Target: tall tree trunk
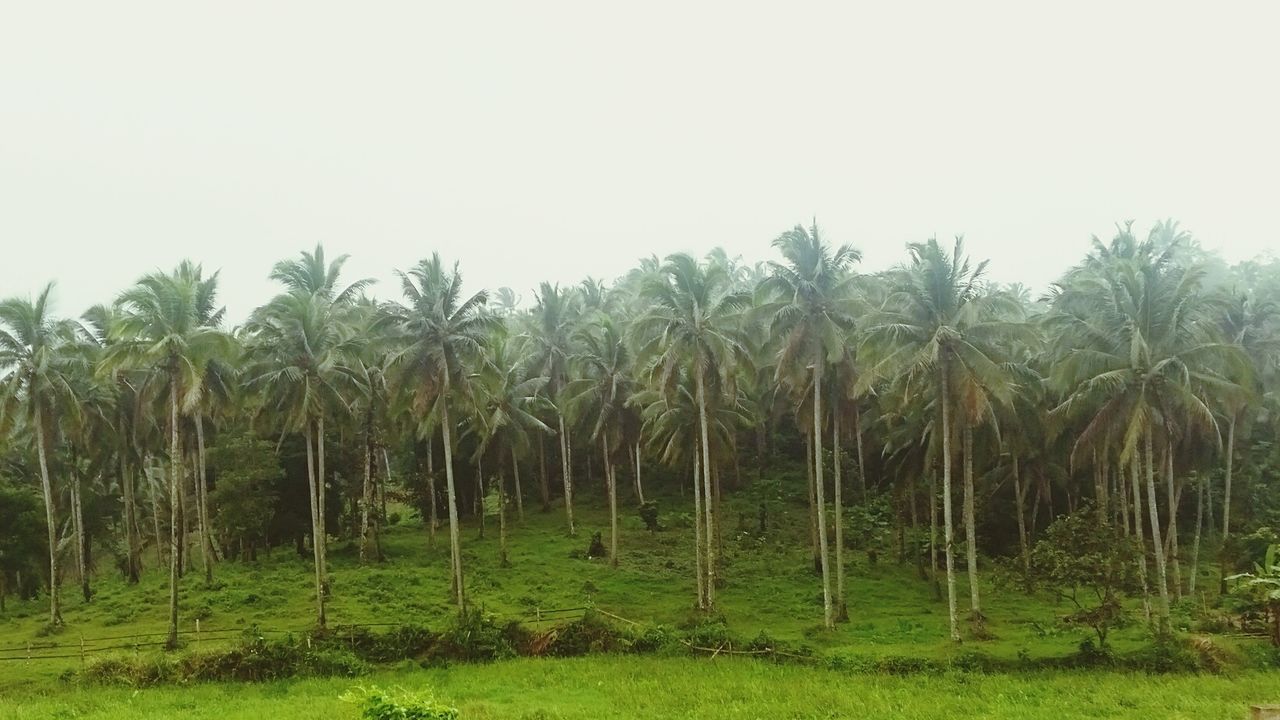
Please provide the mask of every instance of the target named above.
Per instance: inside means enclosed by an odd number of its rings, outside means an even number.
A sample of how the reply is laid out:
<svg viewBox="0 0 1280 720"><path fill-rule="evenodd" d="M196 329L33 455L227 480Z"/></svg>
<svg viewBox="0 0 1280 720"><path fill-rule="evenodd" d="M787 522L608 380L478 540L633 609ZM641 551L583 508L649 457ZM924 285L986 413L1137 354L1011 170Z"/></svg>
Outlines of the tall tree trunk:
<svg viewBox="0 0 1280 720"><path fill-rule="evenodd" d="M929 519L930 525L929 548L930 562L929 575L936 599L941 599L941 588L938 578L938 553L937 540L938 536L937 521L937 501L938 497L937 486L937 475L936 470L929 475Z"/></svg>
<svg viewBox="0 0 1280 720"><path fill-rule="evenodd" d="M951 427L948 367L944 361L941 370L941 388L940 401L942 406L943 472L944 547L947 580L950 638L958 643L961 639L957 617L957 604L954 565L954 532L952 518L951 464L952 464L951 443Z"/></svg>
<svg viewBox="0 0 1280 720"><path fill-rule="evenodd" d="M446 482L450 530L451 557L455 598L460 612L465 612L466 608L460 542L460 534L456 494L453 469L450 424L448 413L448 400L450 396L450 386L447 369L444 375L444 393L440 400L442 441L444 447Z"/></svg>
<svg viewBox="0 0 1280 720"><path fill-rule="evenodd" d="M828 565L828 544L825 513L822 450L821 389L823 359L820 351L814 359L813 384L813 420L815 483L816 503L822 577L824 612L824 625L828 628L834 628L834 620L831 587Z"/></svg>
<svg viewBox="0 0 1280 720"><path fill-rule="evenodd" d="M90 602L92 598L86 554L86 544L83 516L81 491L82 483L78 468L74 472L71 501L75 548L75 555L77 563L77 574L81 585L82 595L85 602Z"/></svg>
<svg viewBox="0 0 1280 720"><path fill-rule="evenodd" d="M437 532L439 528L439 523L435 479L433 442L430 435L427 439L427 475L429 491L430 520L429 537L429 543L431 547L435 546Z"/></svg>
<svg viewBox="0 0 1280 720"><path fill-rule="evenodd" d="M706 494L704 498L704 511L706 515L706 541L707 545L706 566L707 581L705 590L708 609L715 606L716 567L715 536L713 513L713 499L711 489L711 475L713 471L710 454L709 439L708 416L703 370L700 366L696 373L696 387L700 429L700 444L703 457L703 483Z"/></svg>
<svg viewBox="0 0 1280 720"><path fill-rule="evenodd" d="M1128 510L1130 497L1130 492L1124 480L1124 468L1118 463L1114 471L1117 477L1117 484L1120 490L1118 499L1120 519L1122 525L1123 535L1126 537L1131 536L1130 515Z"/></svg>
<svg viewBox="0 0 1280 720"><path fill-rule="evenodd" d="M317 464L316 486L317 500L317 534L316 539L320 547L319 556L322 590L327 598L329 591L329 577L327 571L327 529L326 494L325 445L324 416L322 412L316 420Z"/></svg>
<svg viewBox="0 0 1280 720"><path fill-rule="evenodd" d="M707 610L705 587L705 577L703 571L702 505L701 500L701 464L700 443L695 441L694 453L693 483L695 507L694 523L695 537L695 569L697 593L697 605L700 610Z"/></svg>
<svg viewBox="0 0 1280 720"><path fill-rule="evenodd" d="M1232 411L1228 424L1228 433L1222 509L1222 521L1221 548L1219 560L1220 576L1220 594L1226 595L1228 591L1226 579L1227 575L1227 559L1225 555L1227 542L1230 536L1230 517L1233 471L1236 423L1236 413Z"/></svg>
<svg viewBox="0 0 1280 720"><path fill-rule="evenodd" d="M206 585L213 585L213 568L214 556L212 527L209 520L206 462L206 452L203 425L203 416L197 413L196 420L196 428L198 471L197 491L203 567Z"/></svg>
<svg viewBox="0 0 1280 720"><path fill-rule="evenodd" d="M147 482L147 486L152 508L152 515L158 566L165 564L164 547L161 525L161 515L160 498L152 475L144 472ZM150 464L149 456L146 465Z"/></svg>
<svg viewBox="0 0 1280 720"><path fill-rule="evenodd" d="M837 403L833 403L832 409L833 423L833 477L834 489L833 493L834 515L836 586L836 619L842 622L848 621L849 617L845 593L845 575L843 555L843 513L842 482L840 409Z"/></svg>
<svg viewBox="0 0 1280 720"><path fill-rule="evenodd" d="M964 454L964 507L967 553L967 566L971 600L971 612L974 619L979 621L982 615L980 603L980 594L977 555L975 512L975 493L973 477L973 441L971 428L967 422L963 428Z"/></svg>
<svg viewBox="0 0 1280 720"><path fill-rule="evenodd" d="M569 440L566 433L563 413L558 411L557 415L559 426L562 467L562 475L564 491L566 518L570 537L575 534L572 504L572 485L571 462L569 454Z"/></svg>
<svg viewBox="0 0 1280 720"><path fill-rule="evenodd" d="M612 567L618 567L618 524L616 478L616 469L610 455L607 440L602 436L603 461L608 491L610 510L610 563Z"/></svg>
<svg viewBox="0 0 1280 720"><path fill-rule="evenodd" d="M319 541L318 506L317 479L315 463L314 430L314 421L309 419L305 427L309 499L311 514L311 526L314 579L314 588L316 604L316 621L318 627L324 628L326 623L324 583L321 558L321 545Z"/></svg>
<svg viewBox="0 0 1280 720"><path fill-rule="evenodd" d="M854 407L855 438L858 467L860 497L865 502L867 495L867 486L864 455L862 426L859 407L855 400Z"/></svg>
<svg viewBox="0 0 1280 720"><path fill-rule="evenodd" d="M497 478L499 527L499 566L505 568L510 566L507 538L506 511L507 502L505 484L505 480L501 473L501 455L499 450L497 462L499 474ZM511 453L512 469L518 475L517 465L513 448Z"/></svg>
<svg viewBox="0 0 1280 720"><path fill-rule="evenodd" d="M179 440L178 407L178 379L175 371L170 378L170 460L171 467L169 475L170 511L170 572L169 623L166 647L173 649L178 646L178 601L179 597L178 584L179 562L179 509L181 488L182 464Z"/></svg>
<svg viewBox="0 0 1280 720"><path fill-rule="evenodd" d="M486 509L484 505L486 489L483 476L482 457L477 457L476 466L476 497L474 507L479 517L479 538L484 539L486 527L485 521Z"/></svg>
<svg viewBox="0 0 1280 720"><path fill-rule="evenodd" d="M1177 515L1180 502L1180 488L1175 489L1173 448L1170 442L1166 445L1165 456L1165 472L1168 508L1166 540L1166 550L1169 560L1172 577L1173 594L1176 599L1182 599L1182 581L1179 555Z"/></svg>
<svg viewBox="0 0 1280 720"><path fill-rule="evenodd" d="M35 429L41 477L42 492L46 511L50 570L49 581L50 613L50 623L53 627L62 625L59 563L58 553L56 509L51 479L48 468L45 431L39 398L34 398L33 402L34 408L34 417L33 424Z"/></svg>
<svg viewBox="0 0 1280 720"><path fill-rule="evenodd" d="M361 515L360 524L361 529L360 533L359 558L361 564L366 564L370 537L370 516L373 492L373 485L372 466L374 461L373 457L371 412L367 411L365 421L363 469L363 482L361 495L360 510Z"/></svg>
<svg viewBox="0 0 1280 720"><path fill-rule="evenodd" d="M1147 578L1147 564L1145 552L1140 478L1141 474L1141 452L1135 451L1130 461L1132 488L1130 493L1133 504L1133 530L1137 545L1140 550L1138 561L1138 572L1143 600L1143 607L1148 625L1152 624L1152 614L1149 585Z"/></svg>
<svg viewBox="0 0 1280 720"><path fill-rule="evenodd" d="M545 438L542 433L538 433L540 467L541 471L539 479L539 486L542 512L546 513L550 511L550 496L548 470L546 461Z"/></svg>
<svg viewBox="0 0 1280 720"><path fill-rule="evenodd" d="M1166 634L1169 630L1169 595L1167 577L1166 560L1164 555L1158 510L1154 463L1155 459L1152 448L1152 434L1149 427L1144 433L1144 447L1147 491L1153 548L1155 559L1160 602L1159 606L1158 629L1161 634Z"/></svg>
<svg viewBox="0 0 1280 720"><path fill-rule="evenodd" d="M1206 492L1205 487L1206 481L1198 478L1195 483L1197 492L1196 503L1196 519L1188 590L1193 596L1196 591L1199 556L1204 513L1204 500Z"/></svg>
<svg viewBox="0 0 1280 720"><path fill-rule="evenodd" d="M1020 555L1024 571L1029 583L1030 573L1030 548L1025 519L1025 503L1027 487L1022 482L1018 457L1015 455L1012 459L1012 472L1014 483L1016 507L1016 516L1018 528Z"/></svg>
<svg viewBox="0 0 1280 720"><path fill-rule="evenodd" d="M638 440L634 445L635 487L637 498L640 504L644 504L645 502L641 474L641 459L640 444Z"/></svg>
<svg viewBox="0 0 1280 720"><path fill-rule="evenodd" d="M821 549L817 529L817 509L814 476L814 453L813 438L811 433L806 433L806 465L808 485L809 517L809 526L811 545L812 564L814 572L821 573Z"/></svg>
<svg viewBox="0 0 1280 720"><path fill-rule="evenodd" d="M521 482L520 477L519 465L514 446L514 444L510 451L514 485L514 490L516 501L518 517L519 521L523 522L524 516Z"/></svg>
<svg viewBox="0 0 1280 720"><path fill-rule="evenodd" d="M122 442L122 447L118 449L118 465L119 479L123 500L124 521L127 549L126 580L131 585L139 583L141 570L139 530L137 524L136 502L134 480L131 469L128 465L126 450ZM118 428L124 428L123 420L118 416Z"/></svg>

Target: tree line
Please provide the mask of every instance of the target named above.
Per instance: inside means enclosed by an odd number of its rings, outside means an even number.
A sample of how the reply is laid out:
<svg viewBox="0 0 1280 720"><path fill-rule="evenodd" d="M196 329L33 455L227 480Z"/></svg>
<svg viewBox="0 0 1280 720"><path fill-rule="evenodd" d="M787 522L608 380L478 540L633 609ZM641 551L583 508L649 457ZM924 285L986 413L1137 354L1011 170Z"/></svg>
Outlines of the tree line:
<svg viewBox="0 0 1280 720"><path fill-rule="evenodd" d="M649 257L610 285L590 278L570 288L543 282L527 308L511 289L467 291L459 268L434 255L399 273L398 299L377 300L371 280L343 281L344 257L329 259L319 245L270 269L280 293L232 328L217 300L218 276L191 262L145 275L111 301L74 318L57 315L51 290L0 302L0 543L0 596L47 592L50 624L61 625L61 586L71 561L86 602L92 600L93 548L108 549L126 580L138 582L148 546L169 575L169 640L177 644L179 577L196 566L211 583L218 563L287 543L312 556L316 623L324 627L330 538L356 538L362 562L379 560L388 495L420 509L432 543L441 524L448 529L453 602L468 607L460 522L497 514L502 565L507 563L508 512L523 518L526 501L563 512L566 533L573 534L575 493L600 479L610 516L606 557L619 564L619 483L630 479L629 502L645 507L645 483L691 489L694 506L693 599L698 609L714 609L725 566L721 554L724 494L743 492L781 462L804 462L810 543L827 628L848 617L846 552L858 508L882 507L901 558L911 557L947 599L951 638L961 638L956 562L963 560L969 581L968 618L982 626L981 556L1006 556L1030 571L1033 545L1048 520L1088 508L1099 527L1142 548L1134 558L1148 620L1167 632L1170 600L1194 592L1203 543L1214 542L1223 577L1247 555L1233 539L1279 526L1276 393L1280 354L1280 263L1265 259L1229 266L1170 221L1158 223L1144 238L1123 224L1043 294L987 280L987 262L969 259L962 240L910 243L903 263L883 272L861 273L856 248L827 243L816 223L787 230L773 241L778 260L750 265L728 255Z"/></svg>

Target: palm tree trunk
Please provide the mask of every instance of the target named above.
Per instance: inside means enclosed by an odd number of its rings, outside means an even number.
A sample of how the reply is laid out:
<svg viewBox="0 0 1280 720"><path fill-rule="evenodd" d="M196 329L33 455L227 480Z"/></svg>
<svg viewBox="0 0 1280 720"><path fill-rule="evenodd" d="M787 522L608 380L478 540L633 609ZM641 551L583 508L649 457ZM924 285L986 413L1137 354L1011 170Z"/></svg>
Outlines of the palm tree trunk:
<svg viewBox="0 0 1280 720"><path fill-rule="evenodd" d="M693 484L695 507L694 525L695 533L695 569L697 593L697 607L701 610L707 609L705 589L705 577L703 573L703 553L701 491L701 466L700 443L695 441L694 450Z"/></svg>
<svg viewBox="0 0 1280 720"><path fill-rule="evenodd" d="M521 484L520 480L519 465L513 445L510 451L513 474L514 486L518 517L519 521L523 522L524 516Z"/></svg>
<svg viewBox="0 0 1280 720"><path fill-rule="evenodd" d="M703 484L706 491L704 509L706 520L705 540L707 544L706 567L707 580L705 589L708 609L715 606L716 562L711 483L712 464L710 456L708 418L703 372L700 368L695 374L700 428L700 444L703 457Z"/></svg>
<svg viewBox="0 0 1280 720"><path fill-rule="evenodd" d="M499 565L504 568L510 566L507 541L506 508L507 501L505 487L505 480L500 473L501 455L499 451L498 458L499 474L497 478L498 493L499 537ZM511 456L513 471L516 467L514 448Z"/></svg>
<svg viewBox="0 0 1280 720"><path fill-rule="evenodd" d="M618 567L618 523L615 467L610 456L607 440L602 436L601 440L604 468L609 497L610 513L610 563L612 567Z"/></svg>
<svg viewBox="0 0 1280 720"><path fill-rule="evenodd" d="M206 585L211 585L213 581L213 567L214 557L212 527L209 520L206 463L206 452L203 427L203 416L197 413L196 422L196 432L198 460L198 479L197 488L198 504L203 566Z"/></svg>
<svg viewBox="0 0 1280 720"><path fill-rule="evenodd" d="M82 482L77 468L73 473L73 482L71 490L72 520L74 536L75 554L77 565L77 575L81 585L83 598L86 603L91 602L91 593L85 551L85 539L81 495Z"/></svg>
<svg viewBox="0 0 1280 720"><path fill-rule="evenodd" d="M1162 635L1169 631L1169 596L1165 555L1163 548L1157 502L1154 461L1151 432L1149 427L1144 433L1144 446L1147 492L1153 547L1155 557L1160 603L1159 607L1158 630Z"/></svg>
<svg viewBox="0 0 1280 720"><path fill-rule="evenodd" d="M1140 478L1141 472L1141 460L1140 453L1134 452L1130 461L1132 488L1130 493L1133 503L1133 530L1137 545L1140 550L1138 560L1138 574L1142 592L1144 613L1149 626L1152 622L1152 614L1149 585L1147 578L1147 566L1144 543L1144 537Z"/></svg>
<svg viewBox="0 0 1280 720"><path fill-rule="evenodd" d="M1234 454L1236 423L1236 412L1229 417L1225 474L1224 479L1224 493L1222 505L1222 528L1219 563L1220 573L1220 594L1224 595L1228 593L1226 578L1227 574L1226 570L1227 566L1225 555L1226 544L1230 535L1230 517Z"/></svg>
<svg viewBox="0 0 1280 720"><path fill-rule="evenodd" d="M439 524L434 469L434 458L433 441L429 435L427 441L427 475L430 512L429 545L434 548L436 542L436 537Z"/></svg>
<svg viewBox="0 0 1280 720"><path fill-rule="evenodd" d="M361 564L366 563L370 534L370 507L372 503L372 489L373 483L372 474L373 454L371 428L371 413L366 412L366 417L364 438L363 481L361 496L361 526L359 552L359 559Z"/></svg>
<svg viewBox="0 0 1280 720"><path fill-rule="evenodd" d="M548 470L547 468L545 446L545 439L541 433L538 434L539 444L539 456L541 473L539 479L539 484L542 512L546 513L550 511L550 496Z"/></svg>
<svg viewBox="0 0 1280 720"><path fill-rule="evenodd" d="M981 616L979 578L978 572L975 518L975 493L973 477L973 441L971 428L967 423L963 429L964 453L964 509L966 533L968 579L971 598L971 612L974 620L980 620Z"/></svg>
<svg viewBox="0 0 1280 720"><path fill-rule="evenodd" d="M316 604L316 618L317 626L322 628L326 625L325 602L325 595L323 585L321 554L321 547L319 542L317 484L315 461L314 432L313 421L307 420L305 431L305 439L307 458L307 467L309 486L309 497L312 525L311 529L313 554L314 588Z"/></svg>
<svg viewBox="0 0 1280 720"><path fill-rule="evenodd" d="M854 402L854 415L856 448L858 464L859 478L859 489L862 500L866 501L867 487L864 454L862 426L858 404Z"/></svg>
<svg viewBox="0 0 1280 720"><path fill-rule="evenodd" d="M160 498L157 492L156 484L153 480L153 475L146 473L147 487L152 508L152 515L158 566L165 563L163 538L161 530L161 517ZM150 456L145 464L150 466Z"/></svg>
<svg viewBox="0 0 1280 720"><path fill-rule="evenodd" d="M808 485L809 517L809 527L811 543L812 566L815 572L821 572L820 548L817 529L817 512L816 495L814 481L814 450L812 434L806 432L806 465Z"/></svg>
<svg viewBox="0 0 1280 720"><path fill-rule="evenodd" d="M479 517L479 539L485 538L485 519L486 509L484 506L486 489L485 488L484 477L482 463L482 455L476 459L476 496L473 506Z"/></svg>
<svg viewBox="0 0 1280 720"><path fill-rule="evenodd" d="M170 460L171 467L169 475L170 511L170 575L169 622L166 646L171 650L178 646L178 596L179 550L179 512L182 465L179 440L178 409L178 379L175 372L170 377Z"/></svg>
<svg viewBox="0 0 1280 720"><path fill-rule="evenodd" d="M327 570L326 484L324 416L322 412L316 420L317 464L316 486L317 500L317 533L316 540L319 546L319 557L322 588L327 598L329 590L329 582Z"/></svg>
<svg viewBox="0 0 1280 720"><path fill-rule="evenodd" d="M814 470L818 529L820 549L820 557L822 576L824 611L824 625L828 628L834 628L834 620L828 562L828 545L825 514L822 451L821 389L823 359L820 353L814 359L813 384L813 406Z"/></svg>
<svg viewBox="0 0 1280 720"><path fill-rule="evenodd" d="M127 549L126 579L129 584L138 584L141 568L139 535L137 521L134 479L129 468L125 448L121 447L118 451L118 467L123 504L124 519ZM118 427L123 428L123 421L118 417Z"/></svg>
<svg viewBox="0 0 1280 720"><path fill-rule="evenodd" d="M836 620L843 622L848 621L849 616L845 594L845 574L843 558L843 522L841 448L840 412L837 405L833 403L833 462L835 555L836 577Z"/></svg>
<svg viewBox="0 0 1280 720"><path fill-rule="evenodd" d="M958 643L961 639L958 626L956 592L954 566L954 534L952 518L951 467L951 423L949 403L949 381L947 365L944 361L941 370L941 393L939 399L942 407L943 485L944 545L947 580L950 638Z"/></svg>
<svg viewBox="0 0 1280 720"><path fill-rule="evenodd" d="M570 537L575 535L572 504L572 489L571 466L569 454L569 441L566 433L563 413L558 411L557 415L559 426L562 467L562 475L564 490L566 518Z"/></svg>
<svg viewBox="0 0 1280 720"><path fill-rule="evenodd" d="M635 487L639 503L644 504L645 502L641 474L641 461L640 444L638 440L634 445L635 483Z"/></svg>
<svg viewBox="0 0 1280 720"><path fill-rule="evenodd" d="M1196 504L1196 520L1193 544L1188 591L1192 596L1196 591L1198 572L1198 564L1200 553L1200 547L1204 513L1205 481L1199 479L1195 481L1197 493Z"/></svg>
<svg viewBox="0 0 1280 720"><path fill-rule="evenodd" d="M449 379L446 370L443 396L439 399L441 411L441 426L446 475L446 487L449 515L451 558L455 599L460 613L466 610L460 543L460 534L452 458L450 423L448 415Z"/></svg>
<svg viewBox="0 0 1280 720"><path fill-rule="evenodd" d="M1018 457L1015 455L1012 459L1012 472L1014 483L1016 507L1016 516L1018 528L1020 554L1025 574L1029 581L1030 575L1030 550L1025 519L1025 498L1027 489L1022 482Z"/></svg>
<svg viewBox="0 0 1280 720"><path fill-rule="evenodd" d="M1165 472L1168 508L1167 530L1166 537L1166 552L1169 558L1173 590L1175 599L1182 599L1182 586L1179 553L1177 516L1180 503L1180 488L1175 489L1173 449L1171 445L1167 445L1165 452Z"/></svg>
<svg viewBox="0 0 1280 720"><path fill-rule="evenodd" d="M929 473L929 520L930 524L929 551L930 560L929 575L936 599L941 599L941 588L939 583L937 570L938 566L937 527L937 474L935 470Z"/></svg>

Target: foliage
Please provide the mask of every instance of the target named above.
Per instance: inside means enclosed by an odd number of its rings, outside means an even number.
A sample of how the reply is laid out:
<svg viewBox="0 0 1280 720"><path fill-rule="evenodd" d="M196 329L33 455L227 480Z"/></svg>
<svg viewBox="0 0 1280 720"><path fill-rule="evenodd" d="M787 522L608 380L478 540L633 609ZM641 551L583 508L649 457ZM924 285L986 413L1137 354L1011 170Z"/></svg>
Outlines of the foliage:
<svg viewBox="0 0 1280 720"><path fill-rule="evenodd" d="M460 717L458 709L437 702L430 693L414 692L398 687L391 690L385 690L377 686L356 686L343 695L341 699L360 706L362 718L366 720L455 720Z"/></svg>

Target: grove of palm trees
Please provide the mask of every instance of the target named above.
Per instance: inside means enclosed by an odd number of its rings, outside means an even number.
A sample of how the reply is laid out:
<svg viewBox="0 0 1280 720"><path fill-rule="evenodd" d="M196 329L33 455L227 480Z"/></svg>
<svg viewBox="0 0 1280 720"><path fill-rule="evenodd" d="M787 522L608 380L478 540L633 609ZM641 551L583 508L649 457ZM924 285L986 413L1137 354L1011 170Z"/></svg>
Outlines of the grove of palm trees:
<svg viewBox="0 0 1280 720"><path fill-rule="evenodd" d="M1043 292L991 282L961 240L910 243L897 267L861 273L857 248L829 241L816 223L781 232L772 243L776 260L748 266L723 253L645 258L620 279L564 287L542 282L530 303L466 284L462 269L434 254L402 272L397 289L346 276L344 262L318 246L266 268L279 293L234 327L221 311L217 272L193 262L144 275L103 304L75 313L56 304L57 286L0 303L0 495L6 524L0 535L0 646L90 635L101 593L132 607L111 630L164 628L163 648L189 652L191 624L245 626L246 619L196 596L257 592L265 566L279 577L308 575L253 621L319 634L353 623L445 624L496 612L517 595L540 610L582 602L618 619L696 629L685 645L698 649L697 627L789 638L809 655L883 652L858 636L877 622L906 626L923 612L940 619L906 651L929 656L958 646L1007 655L1028 631L1068 638L1054 653L1121 658L1114 644L1167 649L1185 641L1256 649L1280 643L1275 547L1280 520L1277 396L1280 368L1280 265L1270 258L1229 266L1171 221L1144 232L1123 224ZM377 576L392 597L407 577L419 602L371 607L353 588ZM761 627L781 585L789 595L786 624ZM585 571L594 581L628 583L604 598L578 586ZM1007 609L1029 605L1042 611L1032 620ZM640 585L664 598L647 609Z"/></svg>

